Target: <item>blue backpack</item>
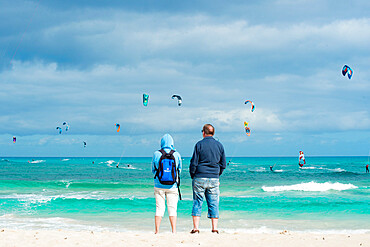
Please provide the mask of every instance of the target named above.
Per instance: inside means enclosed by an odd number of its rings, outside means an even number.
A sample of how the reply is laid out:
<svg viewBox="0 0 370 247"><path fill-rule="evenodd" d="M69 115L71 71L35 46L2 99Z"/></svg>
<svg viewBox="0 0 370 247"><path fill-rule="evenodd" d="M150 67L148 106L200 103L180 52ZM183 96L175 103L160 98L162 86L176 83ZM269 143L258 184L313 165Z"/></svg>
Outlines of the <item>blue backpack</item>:
<svg viewBox="0 0 370 247"><path fill-rule="evenodd" d="M161 184L168 185L172 185L176 183L177 181L178 173L176 167L176 163L175 158L173 154L176 151L172 150L168 153L167 153L162 149L158 151L162 154L161 158L160 158L155 178L158 177L158 179Z"/></svg>
<svg viewBox="0 0 370 247"><path fill-rule="evenodd" d="M156 174L154 178L158 178L158 179L161 184L168 185L172 185L176 183L177 183L177 186L179 194L179 199L182 200L182 198L180 190L180 180L179 171L176 167L176 162L175 158L173 154L176 151L172 150L168 153L167 153L162 149L158 151L162 153L162 155L159 161L158 167L156 171Z"/></svg>

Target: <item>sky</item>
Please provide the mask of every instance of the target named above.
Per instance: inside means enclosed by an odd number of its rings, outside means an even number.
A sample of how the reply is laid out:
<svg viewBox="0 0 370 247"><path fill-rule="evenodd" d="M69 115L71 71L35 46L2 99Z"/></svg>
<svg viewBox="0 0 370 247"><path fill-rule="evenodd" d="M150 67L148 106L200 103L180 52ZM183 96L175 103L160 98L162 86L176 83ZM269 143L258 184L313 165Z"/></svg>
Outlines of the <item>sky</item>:
<svg viewBox="0 0 370 247"><path fill-rule="evenodd" d="M166 132L173 136L176 148L184 158L191 156L196 142L202 139L201 127L208 122L214 125L216 138L224 145L227 156L297 156L301 149L308 156L330 156L353 155L368 156L370 151L370 24L370 1L325 1L311 0L229 1L213 0L187 1L153 0L131 1L16 1L0 1L0 156L54 157L94 156L115 157L149 156L160 147L160 139ZM342 76L341 71L345 63L354 70L352 79ZM64 122L68 122L71 128L59 135L56 128ZM150 94L148 107L142 105L142 93ZM182 95L183 104L179 107L172 94ZM245 134L244 121L248 122L252 133L249 137ZM251 112L246 100L254 101L255 111ZM120 133L116 132L115 123L121 124ZM13 144L12 137L17 136L17 142Z"/></svg>

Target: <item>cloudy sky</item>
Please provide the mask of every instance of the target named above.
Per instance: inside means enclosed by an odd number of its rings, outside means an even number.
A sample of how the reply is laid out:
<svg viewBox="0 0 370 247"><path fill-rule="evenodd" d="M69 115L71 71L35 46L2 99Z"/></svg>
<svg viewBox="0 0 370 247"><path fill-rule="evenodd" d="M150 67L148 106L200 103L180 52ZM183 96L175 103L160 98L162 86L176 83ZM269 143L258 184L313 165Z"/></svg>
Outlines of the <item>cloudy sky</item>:
<svg viewBox="0 0 370 247"><path fill-rule="evenodd" d="M161 136L168 132L174 137L176 149L184 156L191 156L194 144L201 139L201 129L204 123L212 123L216 129L216 136L224 145L228 156L297 156L299 150L304 150L307 156L328 155L369 155L370 145L370 1L321 1L317 0L225 1L214 0L188 1L73 1L16 1L0 1L0 156L149 156L158 149ZM341 75L341 69L346 63L355 71L351 80ZM65 121L70 124L70 130L59 135L55 128ZM176 101L171 99L172 93L183 96L183 105L179 108ZM142 93L150 94L149 107L142 106ZM246 137L243 121L248 121L252 136ZM250 106L243 103L249 98L256 106L254 113L250 112ZM121 123L121 131L116 133L115 123ZM12 136L17 136L17 143L13 145ZM83 141L87 141L87 147L83 148Z"/></svg>

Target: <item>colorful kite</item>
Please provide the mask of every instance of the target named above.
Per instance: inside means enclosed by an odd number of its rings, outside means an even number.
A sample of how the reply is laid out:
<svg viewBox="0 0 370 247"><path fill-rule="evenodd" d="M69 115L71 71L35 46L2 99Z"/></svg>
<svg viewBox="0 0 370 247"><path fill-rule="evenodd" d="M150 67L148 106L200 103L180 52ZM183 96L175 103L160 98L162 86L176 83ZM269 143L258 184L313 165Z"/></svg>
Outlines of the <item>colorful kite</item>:
<svg viewBox="0 0 370 247"><path fill-rule="evenodd" d="M343 69L342 70L342 74L344 77L347 73L349 79L351 79L352 75L353 75L353 71L352 70L348 65L344 65Z"/></svg>
<svg viewBox="0 0 370 247"><path fill-rule="evenodd" d="M248 126L248 122L244 121L244 125L247 136L250 136L250 128Z"/></svg>
<svg viewBox="0 0 370 247"><path fill-rule="evenodd" d="M251 107L251 112L253 112L255 108L255 107L252 101L249 100L245 101L245 105L246 104L249 102L251 103L252 109Z"/></svg>

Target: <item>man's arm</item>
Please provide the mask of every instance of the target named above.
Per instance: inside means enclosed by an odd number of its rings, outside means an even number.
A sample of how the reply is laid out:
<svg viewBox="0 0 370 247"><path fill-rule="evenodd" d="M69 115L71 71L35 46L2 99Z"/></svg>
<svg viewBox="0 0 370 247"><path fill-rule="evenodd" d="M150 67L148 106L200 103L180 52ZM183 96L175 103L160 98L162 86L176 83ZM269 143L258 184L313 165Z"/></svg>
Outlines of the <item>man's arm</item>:
<svg viewBox="0 0 370 247"><path fill-rule="evenodd" d="M191 178L193 179L195 175L197 166L198 164L198 158L197 145L195 145L192 157L190 161L190 163L189 170Z"/></svg>
<svg viewBox="0 0 370 247"><path fill-rule="evenodd" d="M218 175L221 175L226 167L226 161L225 152L223 146L221 146L222 148L221 153L221 157L219 162L220 168L220 174Z"/></svg>

